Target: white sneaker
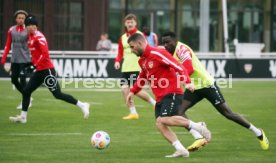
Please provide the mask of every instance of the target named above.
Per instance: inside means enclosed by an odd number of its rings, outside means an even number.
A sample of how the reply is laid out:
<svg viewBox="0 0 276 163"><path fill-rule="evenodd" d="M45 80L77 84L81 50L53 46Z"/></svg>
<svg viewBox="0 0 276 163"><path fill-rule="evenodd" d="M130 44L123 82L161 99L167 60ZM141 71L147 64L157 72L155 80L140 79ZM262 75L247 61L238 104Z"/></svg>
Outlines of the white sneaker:
<svg viewBox="0 0 276 163"><path fill-rule="evenodd" d="M203 122L199 122L200 126L201 124L201 128L198 132L207 140L208 143L211 139L211 133L208 129L205 123Z"/></svg>
<svg viewBox="0 0 276 163"><path fill-rule="evenodd" d="M11 122L22 123L26 123L27 121L26 117L20 116L22 115L18 115L15 117L9 117L9 119Z"/></svg>
<svg viewBox="0 0 276 163"><path fill-rule="evenodd" d="M22 101L16 108L16 109L20 109L21 111L22 107ZM33 98L31 97L29 105L29 109L32 105Z"/></svg>
<svg viewBox="0 0 276 163"><path fill-rule="evenodd" d="M81 107L81 111L82 109L84 119L88 119L90 113L89 112L90 104L88 103L84 103L83 107Z"/></svg>
<svg viewBox="0 0 276 163"><path fill-rule="evenodd" d="M189 157L189 151L185 149L186 150L178 150L172 154L171 155L167 155L164 157L169 158L184 157L187 157L185 158Z"/></svg>

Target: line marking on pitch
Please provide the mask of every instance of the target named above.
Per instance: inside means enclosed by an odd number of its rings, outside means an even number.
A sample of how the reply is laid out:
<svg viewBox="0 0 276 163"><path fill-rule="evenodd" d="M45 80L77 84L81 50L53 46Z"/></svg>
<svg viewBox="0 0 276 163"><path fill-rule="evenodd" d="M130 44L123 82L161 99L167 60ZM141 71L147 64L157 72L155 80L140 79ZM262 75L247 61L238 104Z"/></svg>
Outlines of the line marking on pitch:
<svg viewBox="0 0 276 163"><path fill-rule="evenodd" d="M81 133L10 133L6 135L13 136L68 136L68 135L72 136L76 135L76 136L80 135L84 135Z"/></svg>

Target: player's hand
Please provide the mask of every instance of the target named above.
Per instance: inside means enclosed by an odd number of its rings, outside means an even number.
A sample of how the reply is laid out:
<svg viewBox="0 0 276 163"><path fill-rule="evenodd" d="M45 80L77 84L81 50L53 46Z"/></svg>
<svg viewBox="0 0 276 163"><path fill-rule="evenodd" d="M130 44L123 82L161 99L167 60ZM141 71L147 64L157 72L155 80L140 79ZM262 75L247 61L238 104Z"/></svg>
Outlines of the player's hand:
<svg viewBox="0 0 276 163"><path fill-rule="evenodd" d="M133 100L134 93L132 92L131 91L128 95L126 100L128 105L133 105L134 101Z"/></svg>
<svg viewBox="0 0 276 163"><path fill-rule="evenodd" d="M194 84L190 83L189 84L185 84L185 89L187 89L191 91L193 93L194 92L195 88Z"/></svg>
<svg viewBox="0 0 276 163"><path fill-rule="evenodd" d="M5 63L3 67L4 67L4 69L8 74L10 72L11 68L11 63Z"/></svg>
<svg viewBox="0 0 276 163"><path fill-rule="evenodd" d="M118 70L119 68L120 70L120 62L115 62L114 67L114 68Z"/></svg>

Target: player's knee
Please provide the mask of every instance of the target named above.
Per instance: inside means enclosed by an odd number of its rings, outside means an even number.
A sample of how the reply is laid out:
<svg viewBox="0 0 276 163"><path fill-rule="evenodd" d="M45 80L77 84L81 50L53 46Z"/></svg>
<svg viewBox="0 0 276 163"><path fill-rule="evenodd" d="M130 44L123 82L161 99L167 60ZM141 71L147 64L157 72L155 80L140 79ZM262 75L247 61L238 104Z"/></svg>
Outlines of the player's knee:
<svg viewBox="0 0 276 163"><path fill-rule="evenodd" d="M232 120L236 117L236 114L232 112L233 111L226 109L228 110L224 110L222 113L227 119Z"/></svg>
<svg viewBox="0 0 276 163"><path fill-rule="evenodd" d="M221 104L215 107L217 108L217 109L225 118L230 119L233 117L233 113L229 107L224 103L222 104Z"/></svg>
<svg viewBox="0 0 276 163"><path fill-rule="evenodd" d="M157 128L161 128L163 124L162 123L162 119L163 118L159 117L156 119L156 123L155 123Z"/></svg>
<svg viewBox="0 0 276 163"><path fill-rule="evenodd" d="M228 119L232 119L232 117L233 117L231 113L227 112L224 112L223 115Z"/></svg>
<svg viewBox="0 0 276 163"><path fill-rule="evenodd" d="M189 101L184 100L181 105L181 106L178 110L179 115L181 115L185 114L187 110L191 107L191 102Z"/></svg>

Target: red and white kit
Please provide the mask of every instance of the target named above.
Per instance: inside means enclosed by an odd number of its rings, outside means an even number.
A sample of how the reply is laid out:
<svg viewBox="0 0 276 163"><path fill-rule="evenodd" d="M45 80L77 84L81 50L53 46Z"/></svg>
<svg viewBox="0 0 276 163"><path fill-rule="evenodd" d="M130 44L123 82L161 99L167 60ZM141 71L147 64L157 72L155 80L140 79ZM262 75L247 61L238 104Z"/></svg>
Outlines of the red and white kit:
<svg viewBox="0 0 276 163"><path fill-rule="evenodd" d="M36 70L39 71L47 69L55 68L50 59L48 48L48 45L45 36L39 31L34 32L36 33L30 34L29 35L28 44L32 57L32 62L35 66L36 64Z"/></svg>
<svg viewBox="0 0 276 163"><path fill-rule="evenodd" d="M147 81L148 81L151 86L153 92L156 97L156 101L159 102L165 95L174 93L179 94L183 94L183 91L180 85L180 80L184 81L186 84L191 83L189 76L185 68L165 50L160 48L155 48L147 45L145 51L142 55L139 60L139 64L142 69L136 82L131 90L134 94L140 91ZM177 75L183 76L180 79Z"/></svg>

